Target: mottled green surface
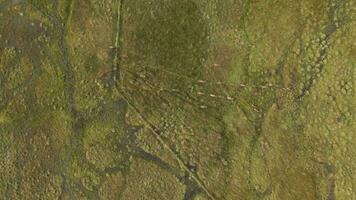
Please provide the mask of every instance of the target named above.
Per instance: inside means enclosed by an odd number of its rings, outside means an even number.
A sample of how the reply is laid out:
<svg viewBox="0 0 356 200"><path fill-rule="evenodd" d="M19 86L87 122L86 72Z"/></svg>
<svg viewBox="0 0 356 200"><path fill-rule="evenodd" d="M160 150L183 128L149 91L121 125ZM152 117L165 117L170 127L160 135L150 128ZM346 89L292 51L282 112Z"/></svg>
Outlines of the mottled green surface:
<svg viewBox="0 0 356 200"><path fill-rule="evenodd" d="M0 0L0 200L85 199L164 200L356 200L356 99L355 95L356 59L356 2L351 0L43 0Z"/></svg>

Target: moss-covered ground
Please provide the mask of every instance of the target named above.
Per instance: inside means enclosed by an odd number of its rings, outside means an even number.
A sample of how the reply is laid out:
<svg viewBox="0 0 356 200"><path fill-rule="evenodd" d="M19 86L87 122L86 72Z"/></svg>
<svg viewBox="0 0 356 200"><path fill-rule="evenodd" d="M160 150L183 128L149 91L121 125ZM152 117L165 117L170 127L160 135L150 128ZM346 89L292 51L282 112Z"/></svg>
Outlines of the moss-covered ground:
<svg viewBox="0 0 356 200"><path fill-rule="evenodd" d="M356 200L356 99L355 95L356 59L356 1L350 0L105 0L0 0L0 200L75 200L79 199L98 200L302 200Z"/></svg>

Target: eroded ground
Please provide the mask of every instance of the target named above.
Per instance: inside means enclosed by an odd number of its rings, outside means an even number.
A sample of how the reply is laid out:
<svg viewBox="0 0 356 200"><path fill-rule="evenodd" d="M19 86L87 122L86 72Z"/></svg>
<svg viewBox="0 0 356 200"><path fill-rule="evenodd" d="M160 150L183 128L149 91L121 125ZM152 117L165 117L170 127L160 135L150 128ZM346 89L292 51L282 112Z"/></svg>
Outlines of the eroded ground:
<svg viewBox="0 0 356 200"><path fill-rule="evenodd" d="M0 0L0 199L49 199L200 200L348 200L356 199L355 75L356 57L356 3L351 0L110 0Z"/></svg>

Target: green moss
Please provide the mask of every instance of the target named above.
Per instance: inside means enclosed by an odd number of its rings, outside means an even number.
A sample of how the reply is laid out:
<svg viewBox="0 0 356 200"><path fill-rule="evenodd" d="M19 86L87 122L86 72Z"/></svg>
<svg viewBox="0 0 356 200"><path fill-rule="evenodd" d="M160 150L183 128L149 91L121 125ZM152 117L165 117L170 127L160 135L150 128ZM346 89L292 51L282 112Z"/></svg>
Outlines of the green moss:
<svg viewBox="0 0 356 200"><path fill-rule="evenodd" d="M145 9L147 13L145 18L134 33L137 41L138 53L149 59L151 58L155 60L157 64L164 68L175 71L179 73L185 71L186 75L198 76L207 50L207 29L202 14L195 3L189 0L185 0L181 2L173 1L168 1L163 3L159 6L151 4L156 7L146 7Z"/></svg>
<svg viewBox="0 0 356 200"><path fill-rule="evenodd" d="M29 1L1 1L0 15L0 98L0 198L9 199L183 199L288 199L354 199L355 138L353 134L355 129L354 116L356 106L354 93L355 37L354 3L350 1L291 0L263 1L235 0L217 1L190 0L104 1L92 0L88 1L70 0L54 2L33 0Z"/></svg>

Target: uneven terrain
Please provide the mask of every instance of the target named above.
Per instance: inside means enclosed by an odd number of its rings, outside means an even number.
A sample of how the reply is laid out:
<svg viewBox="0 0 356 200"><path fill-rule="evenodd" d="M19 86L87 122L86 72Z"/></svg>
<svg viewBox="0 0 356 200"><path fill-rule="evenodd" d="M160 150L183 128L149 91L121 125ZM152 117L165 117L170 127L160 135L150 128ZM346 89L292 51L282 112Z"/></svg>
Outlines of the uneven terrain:
<svg viewBox="0 0 356 200"><path fill-rule="evenodd" d="M0 200L75 200L79 199L108 200L342 200L356 199L356 99L355 95L356 59L356 2L352 0L0 0Z"/></svg>

